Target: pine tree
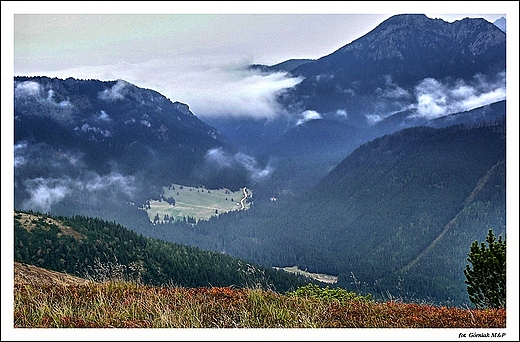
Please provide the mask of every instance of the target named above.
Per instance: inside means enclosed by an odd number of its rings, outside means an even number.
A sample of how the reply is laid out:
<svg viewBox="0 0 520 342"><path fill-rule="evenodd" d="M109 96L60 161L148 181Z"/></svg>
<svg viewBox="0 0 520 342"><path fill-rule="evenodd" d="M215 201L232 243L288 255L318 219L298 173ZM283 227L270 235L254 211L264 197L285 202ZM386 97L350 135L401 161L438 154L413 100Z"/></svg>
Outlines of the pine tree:
<svg viewBox="0 0 520 342"><path fill-rule="evenodd" d="M501 234L496 241L492 229L489 229L486 239L487 245L483 242L474 241L471 246L467 260L472 264L472 268L467 264L464 273L466 277L467 291L471 302L475 304L477 308L506 308L506 241L502 239Z"/></svg>

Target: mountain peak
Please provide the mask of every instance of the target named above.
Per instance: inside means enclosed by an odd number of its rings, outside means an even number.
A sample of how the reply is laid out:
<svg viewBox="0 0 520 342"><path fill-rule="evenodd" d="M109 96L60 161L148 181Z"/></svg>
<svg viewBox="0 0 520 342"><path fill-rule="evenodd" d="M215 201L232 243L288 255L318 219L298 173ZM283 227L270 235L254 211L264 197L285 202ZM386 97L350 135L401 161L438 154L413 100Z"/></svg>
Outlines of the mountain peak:
<svg viewBox="0 0 520 342"><path fill-rule="evenodd" d="M387 23L393 23L403 21L408 21L406 22L415 21L426 21L431 19L424 14L398 14L392 16L383 22L382 24Z"/></svg>
<svg viewBox="0 0 520 342"><path fill-rule="evenodd" d="M465 18L451 23L438 18L432 19L423 14L399 14L386 19L370 32L333 52L316 60L301 65L290 72L305 79L289 91L282 100L302 112L309 110L336 117L335 112L349 112L348 120L349 124L363 126L371 124L374 114L384 117L418 105L417 87L429 79L447 85L456 80L462 80L469 84L473 82L476 75L483 75L490 79L500 79L505 70L506 54L506 35L496 26L482 18Z"/></svg>
<svg viewBox="0 0 520 342"><path fill-rule="evenodd" d="M506 21L505 17L502 17L493 22L494 25L498 27L501 31L506 32Z"/></svg>

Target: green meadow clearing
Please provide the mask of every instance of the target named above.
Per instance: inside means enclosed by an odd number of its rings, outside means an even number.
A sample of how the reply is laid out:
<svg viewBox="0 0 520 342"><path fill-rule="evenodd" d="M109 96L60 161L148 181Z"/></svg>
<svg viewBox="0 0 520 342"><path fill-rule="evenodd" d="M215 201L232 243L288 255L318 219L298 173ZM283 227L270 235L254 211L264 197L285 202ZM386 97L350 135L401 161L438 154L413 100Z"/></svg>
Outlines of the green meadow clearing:
<svg viewBox="0 0 520 342"><path fill-rule="evenodd" d="M217 216L226 212L249 209L251 204L249 200L252 196L252 191L244 187L239 190L234 192L226 188L218 189L207 189L204 187L193 187L176 184L168 186L163 186L163 192L162 197L158 200L151 199L142 207L147 213L151 222L158 223L166 223L172 221L180 221L191 218L196 222L200 220L206 220L213 216Z"/></svg>
<svg viewBox="0 0 520 342"><path fill-rule="evenodd" d="M333 284L337 282L338 278L339 277L320 273L314 273L299 269L298 266L294 266L290 267L285 267L281 268L277 267L273 267L276 269L281 269L287 272L303 275L312 278L321 282Z"/></svg>

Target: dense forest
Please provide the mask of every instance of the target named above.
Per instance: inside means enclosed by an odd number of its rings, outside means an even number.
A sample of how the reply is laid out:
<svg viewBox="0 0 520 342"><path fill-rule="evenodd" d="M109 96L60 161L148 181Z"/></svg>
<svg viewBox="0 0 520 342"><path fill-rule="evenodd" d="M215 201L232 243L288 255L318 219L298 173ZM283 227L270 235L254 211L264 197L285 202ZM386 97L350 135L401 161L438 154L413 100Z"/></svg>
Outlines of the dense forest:
<svg viewBox="0 0 520 342"><path fill-rule="evenodd" d="M78 216L71 217L53 216L38 213L14 211L14 261L31 264L48 269L102 281L113 277L155 285L170 285L187 287L226 286L262 288L282 292L288 291L310 282L309 278L298 276L282 271L257 266L221 253L206 251L196 248L144 237L114 222L109 222L101 219Z"/></svg>
<svg viewBox="0 0 520 342"><path fill-rule="evenodd" d="M226 214L194 226L181 223L143 227L145 235L226 253L266 266L297 266L301 269L339 276L338 286L354 290L362 290L378 296L396 296L453 305L469 304L464 281L463 271L471 243L475 240L483 240L490 227L498 234L505 235L505 121L499 120L494 123L469 126L454 126L438 129L427 127L411 128L379 138L358 148L316 186L297 197L255 203L251 210Z"/></svg>

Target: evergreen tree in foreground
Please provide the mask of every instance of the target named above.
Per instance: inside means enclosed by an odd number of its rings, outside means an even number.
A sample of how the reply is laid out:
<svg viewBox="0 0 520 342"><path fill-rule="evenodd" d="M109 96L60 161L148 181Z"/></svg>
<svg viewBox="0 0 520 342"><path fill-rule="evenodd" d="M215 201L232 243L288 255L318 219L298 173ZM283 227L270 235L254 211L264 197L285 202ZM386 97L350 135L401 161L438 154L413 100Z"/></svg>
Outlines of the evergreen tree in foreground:
<svg viewBox="0 0 520 342"><path fill-rule="evenodd" d="M471 246L467 260L472 264L472 268L467 264L464 273L466 277L467 291L471 302L475 304L477 308L506 308L506 242L500 234L497 241L491 228L486 238L487 245L483 242L474 241Z"/></svg>

